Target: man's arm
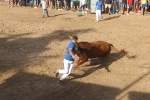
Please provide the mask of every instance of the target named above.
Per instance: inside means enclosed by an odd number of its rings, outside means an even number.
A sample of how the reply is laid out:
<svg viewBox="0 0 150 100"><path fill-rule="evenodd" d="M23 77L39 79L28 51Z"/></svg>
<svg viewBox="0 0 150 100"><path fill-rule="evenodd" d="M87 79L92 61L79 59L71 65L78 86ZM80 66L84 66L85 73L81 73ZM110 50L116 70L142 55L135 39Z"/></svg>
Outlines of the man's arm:
<svg viewBox="0 0 150 100"><path fill-rule="evenodd" d="M72 51L74 49L70 48L69 47L69 52L73 59L75 59L75 56Z"/></svg>

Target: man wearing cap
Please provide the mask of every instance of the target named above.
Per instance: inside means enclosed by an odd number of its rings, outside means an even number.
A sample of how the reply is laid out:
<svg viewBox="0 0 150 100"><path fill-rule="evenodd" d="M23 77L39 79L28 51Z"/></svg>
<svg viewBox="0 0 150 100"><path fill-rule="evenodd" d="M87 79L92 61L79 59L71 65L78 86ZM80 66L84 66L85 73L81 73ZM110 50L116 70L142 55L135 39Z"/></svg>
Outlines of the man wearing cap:
<svg viewBox="0 0 150 100"><path fill-rule="evenodd" d="M60 73L64 75L59 79L58 83L59 82L61 82L70 74L73 67L75 57L76 53L76 46L78 38L77 36L70 37L71 36L69 36L71 39L71 40L66 49L66 55L65 55L63 63L64 63L64 69L62 70L58 69L56 73L55 74L56 78L59 74Z"/></svg>

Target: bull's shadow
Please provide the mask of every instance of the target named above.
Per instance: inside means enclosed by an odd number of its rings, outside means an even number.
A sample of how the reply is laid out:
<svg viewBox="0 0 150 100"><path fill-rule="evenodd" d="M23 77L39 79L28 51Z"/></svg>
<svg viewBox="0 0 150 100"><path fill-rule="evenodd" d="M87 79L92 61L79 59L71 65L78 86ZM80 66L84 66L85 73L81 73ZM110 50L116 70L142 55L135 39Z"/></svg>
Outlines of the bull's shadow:
<svg viewBox="0 0 150 100"><path fill-rule="evenodd" d="M79 78L85 77L93 73L94 72L99 69L105 68L107 72L111 72L109 69L109 67L113 62L118 60L124 57L125 55L121 53L110 53L109 55L105 57L93 58L89 60L90 62L90 64L89 65L81 66L84 67L92 66L94 67L87 69L89 70L82 70L84 73L81 75L74 74L74 73L69 76L73 76L74 77L69 80L71 80ZM80 69L75 69L78 70ZM80 65L79 67L81 67Z"/></svg>

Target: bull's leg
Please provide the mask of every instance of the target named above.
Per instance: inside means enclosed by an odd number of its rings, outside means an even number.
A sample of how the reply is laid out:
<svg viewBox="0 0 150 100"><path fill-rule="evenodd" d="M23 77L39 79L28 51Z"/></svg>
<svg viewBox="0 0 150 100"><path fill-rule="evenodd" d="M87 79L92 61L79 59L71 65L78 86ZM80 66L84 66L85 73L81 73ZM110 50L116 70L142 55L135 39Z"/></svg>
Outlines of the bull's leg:
<svg viewBox="0 0 150 100"><path fill-rule="evenodd" d="M77 61L77 65L74 67L75 69L82 64L88 60L88 58L83 58L85 59L80 59Z"/></svg>

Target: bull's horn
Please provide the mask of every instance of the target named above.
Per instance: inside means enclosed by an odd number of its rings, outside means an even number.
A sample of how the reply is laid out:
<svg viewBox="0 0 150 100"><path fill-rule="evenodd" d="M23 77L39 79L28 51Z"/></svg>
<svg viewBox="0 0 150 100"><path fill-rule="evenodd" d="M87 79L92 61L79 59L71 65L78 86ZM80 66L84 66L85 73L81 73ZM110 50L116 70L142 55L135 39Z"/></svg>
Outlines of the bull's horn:
<svg viewBox="0 0 150 100"><path fill-rule="evenodd" d="M73 39L73 37L69 36L70 39Z"/></svg>

